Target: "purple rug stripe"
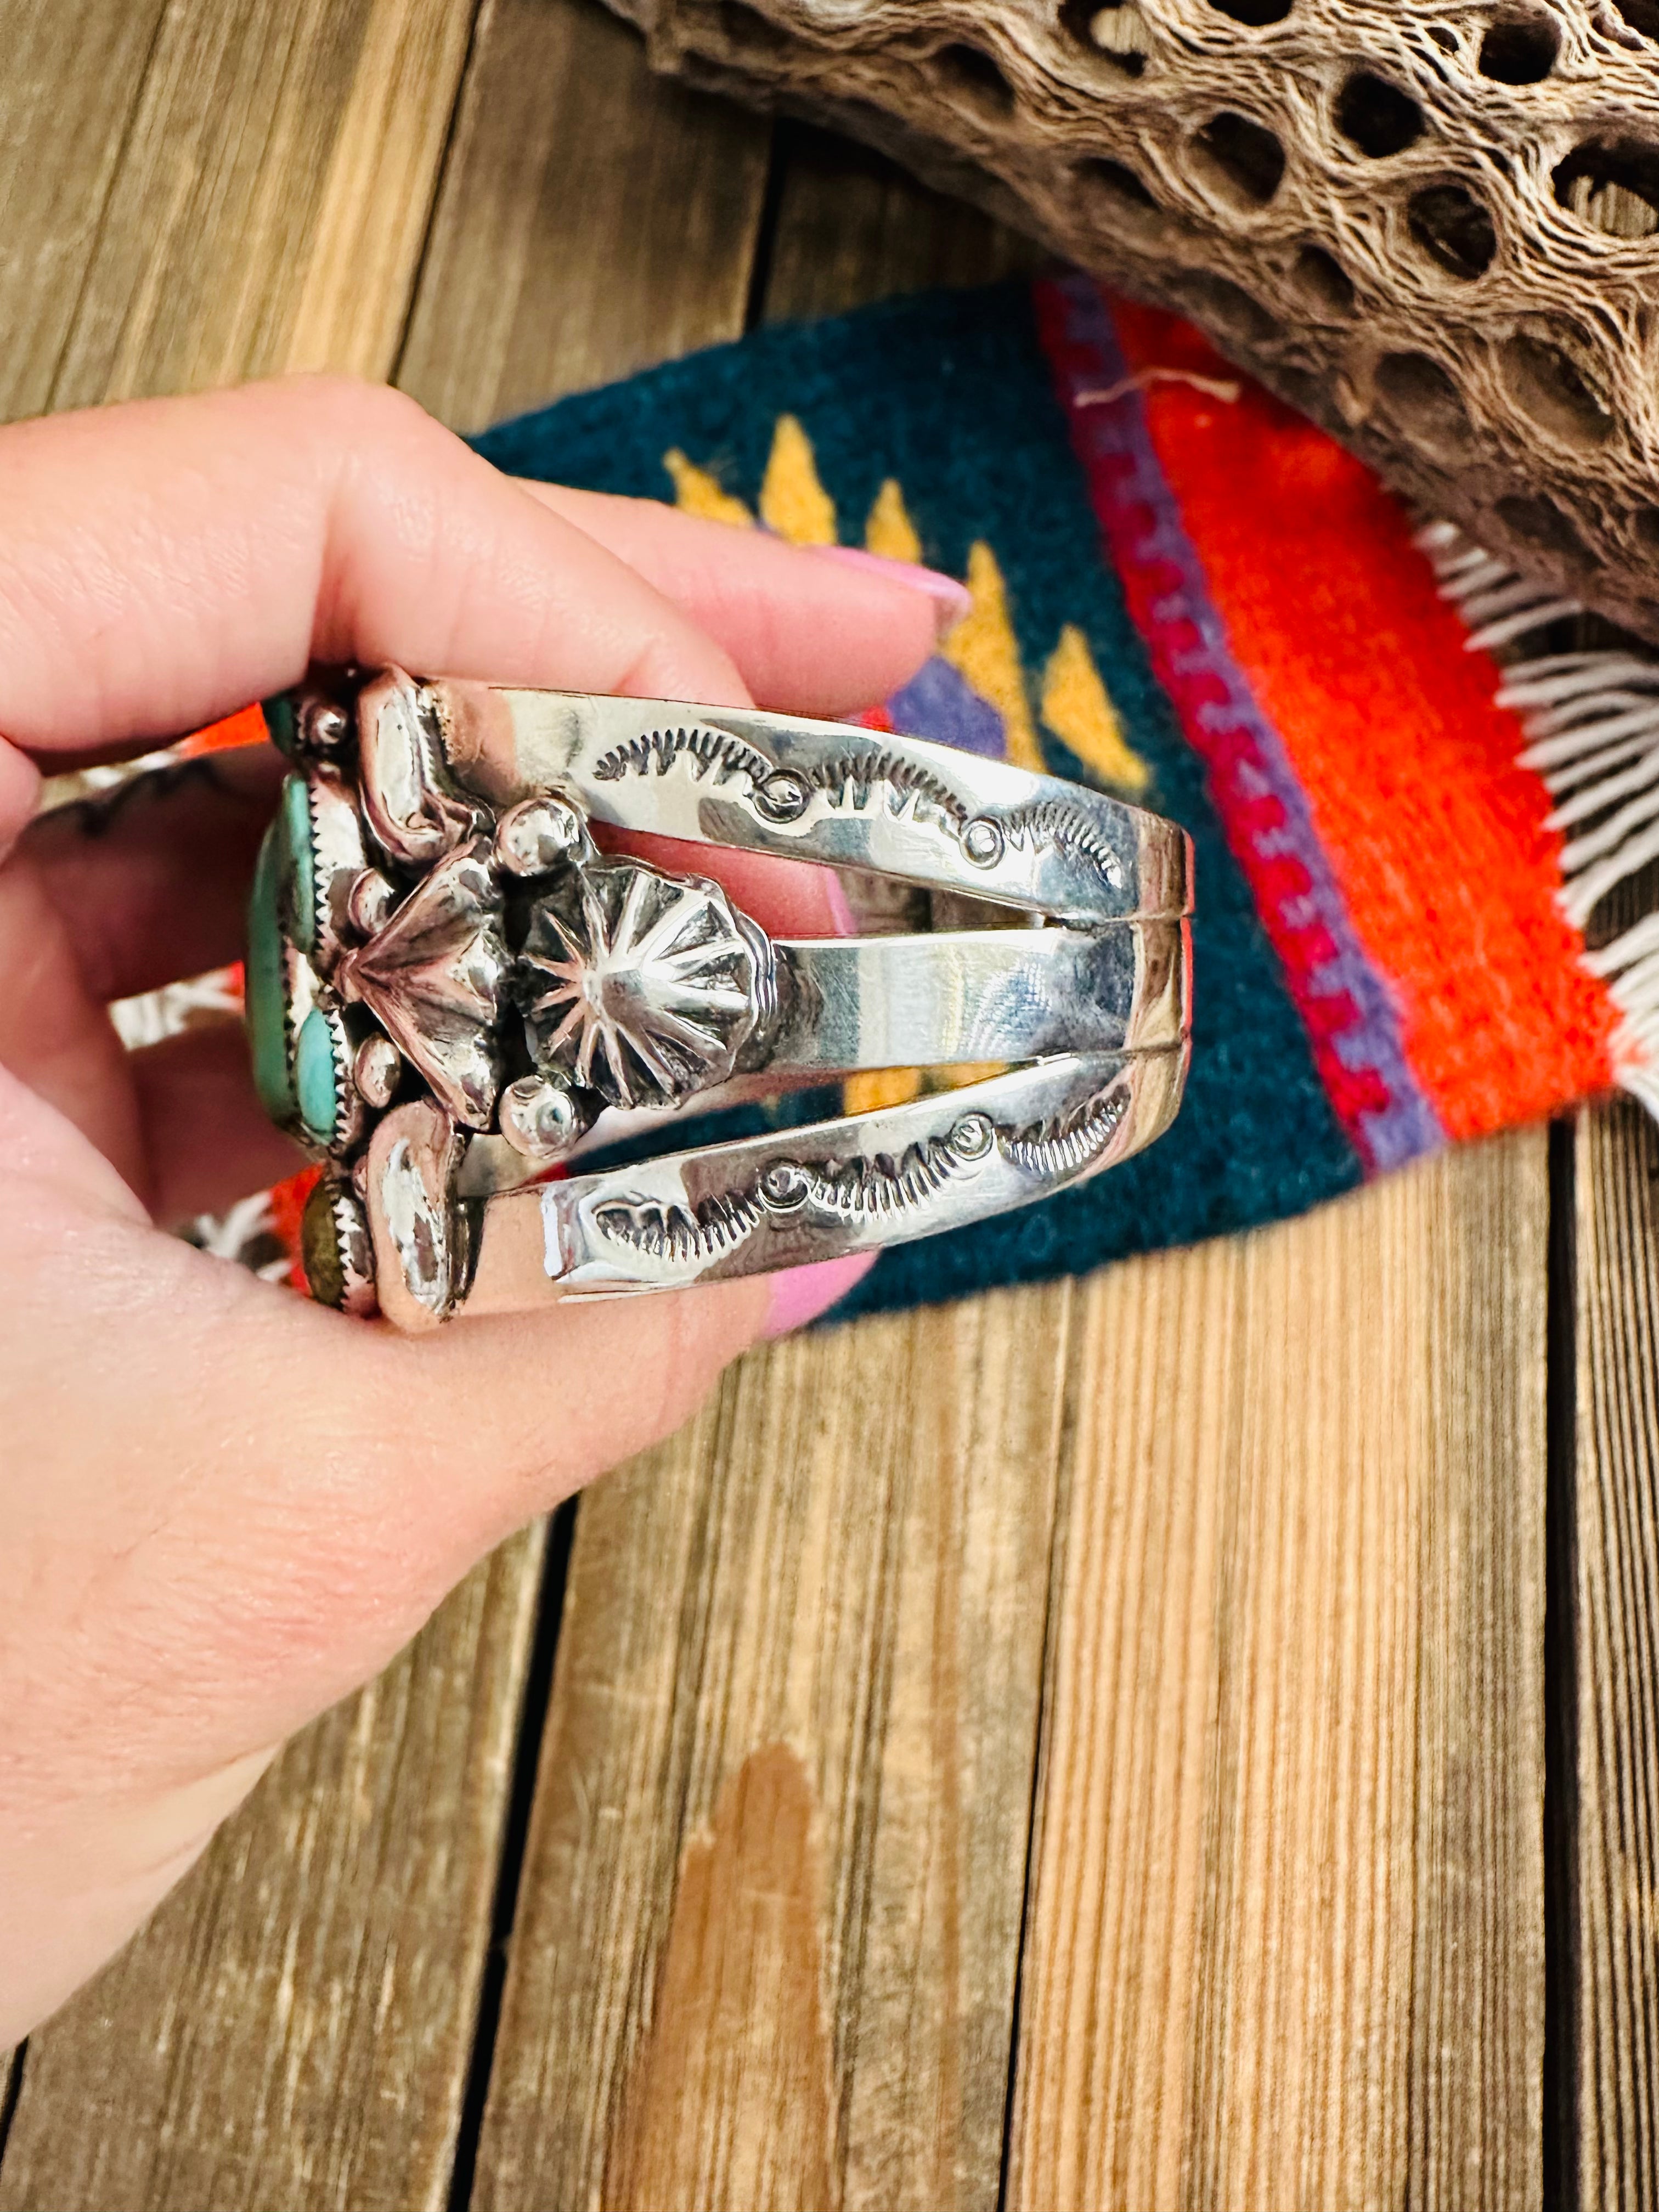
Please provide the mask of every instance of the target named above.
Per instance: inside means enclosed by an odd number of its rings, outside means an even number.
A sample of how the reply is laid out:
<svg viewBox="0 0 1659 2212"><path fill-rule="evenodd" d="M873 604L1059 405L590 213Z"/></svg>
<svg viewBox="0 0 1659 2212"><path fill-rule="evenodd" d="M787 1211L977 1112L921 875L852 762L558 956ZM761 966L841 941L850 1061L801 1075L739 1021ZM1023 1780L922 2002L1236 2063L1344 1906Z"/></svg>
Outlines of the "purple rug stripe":
<svg viewBox="0 0 1659 2212"><path fill-rule="evenodd" d="M886 702L895 728L996 760L1006 757L1006 732L1002 718L996 708L974 691L958 671L942 657L934 656Z"/></svg>
<svg viewBox="0 0 1659 2212"><path fill-rule="evenodd" d="M1364 1113L1354 1138L1370 1171L1383 1171L1443 1146L1446 1134L1408 1065L1394 994L1360 943L1284 745L1231 654L1223 622L1209 596L1200 558L1187 532L1152 445L1139 392L1127 385L1129 375L1104 299L1091 279L1073 275L1055 286L1066 302L1068 338L1091 360L1089 374L1062 391L1086 464L1128 471L1133 497L1154 519L1136 557L1173 568L1181 583L1158 603L1159 619L1189 623L1200 642L1180 656L1181 673L1206 678L1222 695L1201 707L1186 733L1210 764L1214 803L1231 830L1239 818L1235 798L1273 796L1281 811L1282 823L1254 840L1260 854L1292 854L1306 872L1308 888L1283 902L1280 921L1298 929L1320 928L1335 951L1316 970L1321 995L1346 996L1357 1017L1329 1041L1344 1067L1374 1073L1388 1093L1388 1107ZM1079 405L1085 392L1119 392L1110 403ZM1203 741L1209 736L1227 740L1224 757ZM1227 769L1236 783L1234 793L1224 787Z"/></svg>

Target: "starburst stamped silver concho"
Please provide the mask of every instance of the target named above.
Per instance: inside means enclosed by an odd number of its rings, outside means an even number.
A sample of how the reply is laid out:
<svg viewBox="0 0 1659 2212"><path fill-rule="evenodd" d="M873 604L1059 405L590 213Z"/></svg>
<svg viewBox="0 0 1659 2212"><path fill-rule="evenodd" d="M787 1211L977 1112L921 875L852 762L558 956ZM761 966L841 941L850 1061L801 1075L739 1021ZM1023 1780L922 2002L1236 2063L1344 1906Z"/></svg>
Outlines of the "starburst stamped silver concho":
<svg viewBox="0 0 1659 2212"><path fill-rule="evenodd" d="M258 1084L271 1115L327 1162L308 1207L302 1244L313 1291L328 1304L411 1328L567 1295L662 1288L809 1261L986 1218L1107 1168L1158 1135L1177 1107L1188 1055L1189 857L1180 830L1103 795L915 739L779 716L410 678L396 670L326 678L266 715L296 764L261 857L250 912L246 1004ZM943 896L958 927L896 933L846 939L771 939L713 879L600 852L591 823L896 878L913 913ZM562 1167L611 1108L659 1114L861 1069L987 1064L1006 1071L952 1090L946 1079L878 1110L567 1175Z"/></svg>
<svg viewBox="0 0 1659 2212"><path fill-rule="evenodd" d="M757 927L738 912L720 886L703 878L668 876L642 863L612 860L583 867L533 908L515 983L535 1063L546 1073L561 1072L617 1106L672 1105L728 1079L761 1018L770 948Z"/></svg>

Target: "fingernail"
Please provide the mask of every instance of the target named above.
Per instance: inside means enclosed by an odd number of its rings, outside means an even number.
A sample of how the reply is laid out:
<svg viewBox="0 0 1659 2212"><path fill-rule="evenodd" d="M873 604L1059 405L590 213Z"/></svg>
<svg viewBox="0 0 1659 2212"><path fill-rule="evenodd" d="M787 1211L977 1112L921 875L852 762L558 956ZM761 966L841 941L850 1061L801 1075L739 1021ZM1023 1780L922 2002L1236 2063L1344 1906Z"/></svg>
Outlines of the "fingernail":
<svg viewBox="0 0 1659 2212"><path fill-rule="evenodd" d="M859 926L840 876L834 870L826 870L825 899L830 911L836 936L851 937L858 933Z"/></svg>
<svg viewBox="0 0 1659 2212"><path fill-rule="evenodd" d="M770 1306L763 1334L768 1339L777 1339L802 1328L828 1310L867 1273L878 1256L875 1253L856 1253L787 1270L771 1278Z"/></svg>
<svg viewBox="0 0 1659 2212"><path fill-rule="evenodd" d="M940 572L920 565L874 554L862 549L836 545L811 549L822 557L855 568L927 597L933 603L937 635L943 638L969 612L972 604L971 594L963 585Z"/></svg>

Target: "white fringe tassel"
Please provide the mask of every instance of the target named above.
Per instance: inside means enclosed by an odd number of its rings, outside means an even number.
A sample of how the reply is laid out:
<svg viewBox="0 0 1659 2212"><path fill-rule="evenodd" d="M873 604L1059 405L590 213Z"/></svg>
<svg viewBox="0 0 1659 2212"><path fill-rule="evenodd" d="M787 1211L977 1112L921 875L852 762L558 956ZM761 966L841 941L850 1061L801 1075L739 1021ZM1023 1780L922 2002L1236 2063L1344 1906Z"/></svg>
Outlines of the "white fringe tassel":
<svg viewBox="0 0 1659 2212"><path fill-rule="evenodd" d="M1504 663L1498 702L1520 714L1528 741L1520 760L1540 775L1556 803L1548 823L1565 835L1558 902L1568 922L1583 933L1597 906L1615 887L1659 856L1659 655L1624 647L1522 658L1516 650L1528 634L1583 609L1553 587L1530 580L1474 546L1454 524L1440 521L1422 529L1417 538L1435 568L1443 596L1457 607L1469 627L1468 649L1498 653ZM1622 1018L1613 1046L1618 1082L1659 1120L1659 914L1653 913L1583 960L1606 982Z"/></svg>
<svg viewBox="0 0 1659 2212"><path fill-rule="evenodd" d="M108 1012L119 1036L130 1051L168 1040L203 1018L241 1012L242 999L233 969L222 969L187 981L173 983L112 1004Z"/></svg>
<svg viewBox="0 0 1659 2212"><path fill-rule="evenodd" d="M246 1266L251 1265L250 1255L275 1234L275 1225L270 1194L268 1190L240 1200L222 1216L202 1215L190 1224L185 1232L189 1240L210 1255ZM264 1281L283 1282L290 1276L292 1261L286 1255L261 1261L252 1268Z"/></svg>

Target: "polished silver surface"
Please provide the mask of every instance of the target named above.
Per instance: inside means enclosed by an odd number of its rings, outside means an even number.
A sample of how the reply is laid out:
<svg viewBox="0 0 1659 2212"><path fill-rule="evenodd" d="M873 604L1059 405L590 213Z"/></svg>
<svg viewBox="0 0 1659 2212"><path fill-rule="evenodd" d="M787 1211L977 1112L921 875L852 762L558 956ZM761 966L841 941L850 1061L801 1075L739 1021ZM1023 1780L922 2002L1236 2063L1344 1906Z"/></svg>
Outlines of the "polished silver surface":
<svg viewBox="0 0 1659 2212"><path fill-rule="evenodd" d="M500 1049L495 1033L501 992L510 959L501 928L501 900L483 841L476 841L438 862L362 945L343 953L336 969L335 985L347 1004L362 1003L427 1082L442 1106L469 1128L488 1127L500 1082Z"/></svg>
<svg viewBox="0 0 1659 2212"><path fill-rule="evenodd" d="M1127 922L1093 931L1061 927L777 942L780 1000L787 1010L766 1053L769 1067L845 1072L865 1068L1029 1060L1054 1053L1165 1048L1178 1043L1185 1016L1187 939L1182 923Z"/></svg>
<svg viewBox="0 0 1659 2212"><path fill-rule="evenodd" d="M878 872L1082 922L1134 916L1179 917L1190 910L1190 845L1178 826L1097 793L923 740L763 712L442 682L424 687L455 785L501 807L550 791L576 799L592 820L680 839Z"/></svg>
<svg viewBox="0 0 1659 2212"><path fill-rule="evenodd" d="M319 1297L362 1313L369 1266L380 1311L405 1329L560 1297L665 1288L790 1266L957 1227L1054 1194L1150 1143L1175 1115L1186 1067L1189 1017L1190 848L1179 828L1098 793L915 739L775 715L416 679L392 671L331 681L298 705L297 768L263 873L263 921L307 985L270 999L284 1026L255 1036L287 1054L288 1077L267 1077L275 1112L332 1161L307 1218L306 1266ZM599 851L589 823L837 866L918 887L902 897L985 926L828 939L771 939L714 880ZM836 1074L892 1067L984 1069L985 1078L881 1109L729 1144L671 1149L671 1115ZM619 1109L664 1145L642 1164L550 1177Z"/></svg>
<svg viewBox="0 0 1659 2212"><path fill-rule="evenodd" d="M416 1333L436 1326L452 1313L465 1281L470 1218L455 1202L455 1183L466 1136L458 1122L431 1098L395 1106L378 1122L369 1139L364 1177L367 1219L373 1249L379 1307L386 1318L405 1332Z"/></svg>
<svg viewBox="0 0 1659 2212"><path fill-rule="evenodd" d="M1060 1055L980 1083L880 1111L666 1156L496 1198L477 1207L477 1267L460 1307L473 1313L511 1310L551 1297L675 1288L801 1264L959 1228L1049 1196L1139 1151L1165 1128L1178 1101L1188 1053L1184 1041L1174 1048L1133 1055Z"/></svg>

